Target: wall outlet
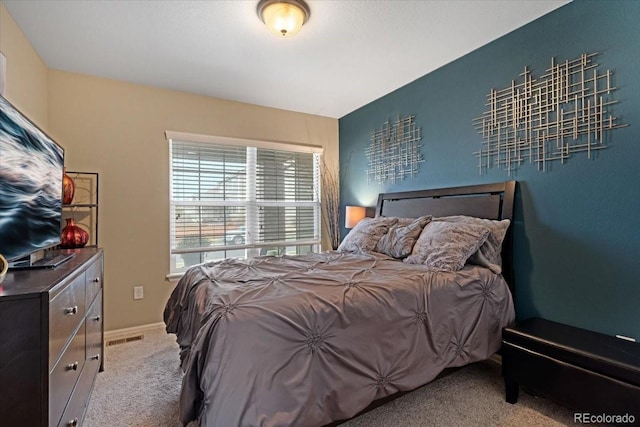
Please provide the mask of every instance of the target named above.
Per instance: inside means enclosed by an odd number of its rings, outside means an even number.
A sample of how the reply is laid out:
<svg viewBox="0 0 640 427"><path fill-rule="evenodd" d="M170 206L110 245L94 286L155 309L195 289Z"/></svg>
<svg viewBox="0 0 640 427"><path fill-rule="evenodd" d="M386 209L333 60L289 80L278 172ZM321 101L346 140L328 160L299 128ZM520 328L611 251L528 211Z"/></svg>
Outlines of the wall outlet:
<svg viewBox="0 0 640 427"><path fill-rule="evenodd" d="M143 286L136 286L132 289L134 289L134 297L133 295L134 300L141 299L143 299Z"/></svg>

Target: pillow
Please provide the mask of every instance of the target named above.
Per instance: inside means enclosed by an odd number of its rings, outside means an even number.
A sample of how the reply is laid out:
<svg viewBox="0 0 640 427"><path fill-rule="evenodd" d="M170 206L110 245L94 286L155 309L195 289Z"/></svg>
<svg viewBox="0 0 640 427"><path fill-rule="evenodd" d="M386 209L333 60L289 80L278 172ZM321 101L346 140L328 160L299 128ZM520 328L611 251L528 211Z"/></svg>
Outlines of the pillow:
<svg viewBox="0 0 640 427"><path fill-rule="evenodd" d="M356 224L356 225L346 236L337 249L340 252L351 252L362 251L369 252L374 251L378 242L383 235L387 233L389 227L397 222L399 218L385 217L378 217L374 218L365 218Z"/></svg>
<svg viewBox="0 0 640 427"><path fill-rule="evenodd" d="M480 247L478 251L471 256L468 261L470 263L486 267L496 274L501 274L501 257L502 243L504 239L510 223L509 219L501 220L492 220L460 215L461 216L453 216L434 218L433 221L441 221L472 224L485 226L490 229L490 234L485 243Z"/></svg>
<svg viewBox="0 0 640 427"><path fill-rule="evenodd" d="M426 225L415 244L411 255L403 261L412 264L423 264L434 270L449 271L456 271L462 268L469 257L481 247L486 241L490 232L489 228L481 225L440 221L432 221Z"/></svg>
<svg viewBox="0 0 640 427"><path fill-rule="evenodd" d="M379 239L375 251L397 259L401 259L406 257L411 254L414 245L423 229L432 219L432 215L428 215L417 218L398 218L398 222L389 228L388 232Z"/></svg>

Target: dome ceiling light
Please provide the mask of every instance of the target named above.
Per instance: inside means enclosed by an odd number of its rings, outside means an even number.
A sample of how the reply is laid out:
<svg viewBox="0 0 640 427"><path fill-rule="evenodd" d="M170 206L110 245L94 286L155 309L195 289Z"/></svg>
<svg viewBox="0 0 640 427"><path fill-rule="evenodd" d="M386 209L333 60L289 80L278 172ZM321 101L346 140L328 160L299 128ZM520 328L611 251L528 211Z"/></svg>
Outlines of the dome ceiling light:
<svg viewBox="0 0 640 427"><path fill-rule="evenodd" d="M302 0L260 0L257 7L257 14L265 24L269 30L277 36L289 38L295 36L300 30L302 26L309 19L310 13L309 6Z"/></svg>

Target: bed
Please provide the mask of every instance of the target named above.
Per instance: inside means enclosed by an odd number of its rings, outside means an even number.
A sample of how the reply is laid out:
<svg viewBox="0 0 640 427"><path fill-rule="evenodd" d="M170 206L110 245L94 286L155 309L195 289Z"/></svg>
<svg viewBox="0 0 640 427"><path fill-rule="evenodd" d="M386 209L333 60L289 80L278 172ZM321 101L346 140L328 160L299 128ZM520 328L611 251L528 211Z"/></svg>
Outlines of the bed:
<svg viewBox="0 0 640 427"><path fill-rule="evenodd" d="M502 328L512 323L515 318L512 297L513 276L511 226L502 234L500 268L469 260L459 269L449 271L419 263L408 263L406 259L417 256L416 250L402 260L376 250L332 251L301 256L261 257L248 260L229 259L191 268L180 280L165 306L164 317L168 332L176 334L184 373L180 399L180 421L184 424L196 419L202 427L253 425L260 426L320 426L352 417L375 401L397 393L412 390L433 380L444 369L487 359L499 349ZM512 219L515 181L501 183L418 191L380 194L373 223L388 223L385 236L398 229L398 219L430 217L416 239L421 240L428 228L457 229L443 222L456 222L455 218L507 223ZM491 237L491 230L480 233L482 227L467 226L484 237L473 256L479 256ZM355 228L342 244L348 243Z"/></svg>

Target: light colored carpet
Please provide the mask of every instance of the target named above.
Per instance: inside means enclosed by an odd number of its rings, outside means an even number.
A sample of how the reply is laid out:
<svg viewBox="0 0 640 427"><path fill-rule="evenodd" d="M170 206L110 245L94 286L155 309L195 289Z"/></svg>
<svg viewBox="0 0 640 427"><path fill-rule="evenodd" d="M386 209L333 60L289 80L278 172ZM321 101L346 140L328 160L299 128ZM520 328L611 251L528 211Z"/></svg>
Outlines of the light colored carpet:
<svg viewBox="0 0 640 427"><path fill-rule="evenodd" d="M504 389L499 366L491 362L474 364L458 370L414 391L342 424L343 427L351 427L498 426L557 426L573 424L573 412L542 398L535 398L521 391L519 401L515 406L504 401ZM144 340L105 347L105 371L98 374L84 424L85 427L179 427L178 416L178 400L182 374L179 367L178 348L174 336L158 331L145 332Z"/></svg>

